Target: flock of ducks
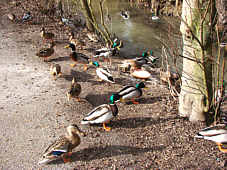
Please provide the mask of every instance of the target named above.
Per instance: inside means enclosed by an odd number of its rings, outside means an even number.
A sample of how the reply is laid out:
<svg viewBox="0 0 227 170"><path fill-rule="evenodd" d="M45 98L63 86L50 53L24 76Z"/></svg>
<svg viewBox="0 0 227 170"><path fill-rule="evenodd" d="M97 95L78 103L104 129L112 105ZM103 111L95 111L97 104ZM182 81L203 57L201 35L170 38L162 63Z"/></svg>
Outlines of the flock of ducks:
<svg viewBox="0 0 227 170"><path fill-rule="evenodd" d="M130 101L134 104L139 104L134 99L141 97L143 93L141 88L146 88L144 82L140 82L134 86L130 85L123 88L110 96L108 104L103 104L96 107L92 110L81 120L80 124L98 124L102 123L105 131L109 131L112 129L106 125L112 119L118 115L118 111L117 102L126 102ZM80 136L87 136L77 125L74 124L67 127L67 133L61 137L53 143L45 150L41 161L39 161L39 164L45 164L57 159L62 158L64 162L69 162L72 154L72 150L80 144ZM76 47L82 49L86 46L83 42L76 39L73 32L69 32L69 44L64 48L71 48L71 52L69 55L74 63L70 65L74 68L76 64L84 64L84 71L88 70L88 65L92 65L96 67L96 73L99 78L99 81L105 81L109 83L115 83L114 79L107 67L101 67L98 61L92 61L92 59L80 53L76 53ZM223 115L221 119L225 122L219 125L206 128L201 130L195 137L215 142L221 152L227 153L227 115ZM54 39L55 35L53 33L47 32L43 26L40 31L40 35L44 42L49 42L49 47L43 48L39 50L36 54L39 57L43 58L44 61L47 61L49 57L54 54L54 48L55 44ZM153 52L151 51L145 51L142 56L137 58L123 61L124 64L129 64L133 69L131 70L140 70L143 65L149 63L154 63L158 58L152 55ZM98 58L102 57L109 60L111 56L115 55L123 46L122 42L115 38L111 47L106 47L99 49L95 51L94 58ZM67 93L67 97L68 101L73 98L80 102L81 100L79 96L82 89L80 84L76 82L75 77L73 77L71 85ZM51 64L50 68L50 72L54 77L55 80L62 75L61 68L60 64ZM125 19L129 19L129 13L126 11L121 11L120 15ZM87 35L90 40L97 42L97 38L93 34L89 33ZM31 19L30 13L27 13L23 16L22 21L25 21ZM8 15L9 19L15 20L15 15ZM141 78L140 76L137 78Z"/></svg>
<svg viewBox="0 0 227 170"><path fill-rule="evenodd" d="M117 102L128 102L130 101L135 104L139 104L134 99L141 97L143 93L141 88L145 88L144 82L140 82L134 86L130 85L123 88L110 96L108 104L103 104L96 107L92 110L81 120L80 124L103 124L104 131L109 131L112 129L106 125L112 119L118 115L118 111ZM74 67L78 64L82 64L85 72L87 70L89 65L96 66L96 73L99 78L98 82L99 81L104 81L111 84L116 83L108 67L101 66L97 60L102 57L105 59L110 59L110 57L116 54L123 46L122 42L117 39L113 39L113 43L110 47L106 47L96 50L94 53L94 57L90 58L81 53L76 53L76 47L82 48L86 45L74 38L74 33L70 32L69 35L69 44L63 48L70 48L71 50L69 56L73 62L70 66ZM49 146L45 151L43 155L42 159L38 164L45 164L57 159L62 158L64 162L70 161L70 157L72 153L72 150L80 144L80 138L78 134L85 136L85 133L81 131L77 125L71 125L67 127L67 134L56 141ZM50 32L46 32L45 28L41 28L40 35L44 42L48 42L50 47L43 48L39 50L36 54L38 57L43 58L43 61L47 61L54 53L54 48L55 44L54 39L54 34ZM81 85L77 82L75 77L73 77L70 87L67 93L67 97L68 101L73 98L80 103L81 100L79 96L82 90ZM50 68L50 72L54 77L55 80L62 75L61 68L60 64L51 64ZM135 60L131 60L131 64L135 62L133 66L139 69L140 64L141 58ZM144 55L141 57L145 60L150 55Z"/></svg>
<svg viewBox="0 0 227 170"><path fill-rule="evenodd" d="M110 96L108 104L103 104L96 107L92 110L81 120L80 124L103 124L103 128L108 132L112 129L106 125L111 120L118 115L118 111L117 102L126 102L131 101L134 105L139 103L134 99L141 97L143 93L141 88L146 88L144 82L140 82L134 86L128 86L124 87L120 90ZM70 157L72 154L72 150L80 144L80 138L78 134L85 136L85 133L80 130L77 125L71 125L67 127L67 134L56 141L49 146L45 151L42 159L39 164L49 163L50 161L62 158L64 162L70 161ZM70 32L69 37L69 44L64 48L71 48L71 52L69 55L74 63L69 65L74 68L76 64L84 64L84 71L88 70L88 65L92 65L96 67L96 73L99 78L99 81L105 81L109 83L115 83L114 79L107 67L101 67L98 61L94 61L86 56L80 53L76 53L76 45L81 49L85 45L79 41L74 38L74 34ZM195 137L213 141L217 144L220 151L227 153L227 148L223 147L227 144L227 124L222 124L220 125L206 128L201 130ZM143 65L149 63L154 63L159 58L152 56L153 52L151 51L145 51L141 56L134 59L124 60L123 63L129 64L135 70L140 70ZM54 34L48 32L47 33L43 27L41 30L41 36L43 39L43 41L49 41L50 43L49 47L41 49L36 55L43 58L45 62L54 52L53 48L55 44L53 40ZM95 51L94 58L104 57L104 58L108 59L119 51L122 46L122 42L118 43L116 38L111 47L105 47L101 49ZM79 96L82 89L80 84L76 82L75 76L73 77L70 89L67 94L68 101L73 98L80 102L81 100ZM50 70L51 73L55 78L61 75L61 68L59 64L54 64L56 65L51 65Z"/></svg>

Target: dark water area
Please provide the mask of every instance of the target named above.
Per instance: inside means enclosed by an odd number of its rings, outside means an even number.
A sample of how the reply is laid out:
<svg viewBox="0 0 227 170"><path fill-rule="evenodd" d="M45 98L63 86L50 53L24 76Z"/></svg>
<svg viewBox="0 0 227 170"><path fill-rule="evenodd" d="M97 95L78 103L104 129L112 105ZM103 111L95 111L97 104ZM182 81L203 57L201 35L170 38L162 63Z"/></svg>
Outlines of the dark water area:
<svg viewBox="0 0 227 170"><path fill-rule="evenodd" d="M103 10L105 17L106 24L112 33L115 33L119 38L123 40L124 44L124 48L122 48L121 53L125 58L130 58L142 54L143 51L148 50L152 50L156 56L161 56L162 41L166 43L168 41L167 38L169 24L165 21L174 22L173 25L179 25L179 21L177 22L176 18L170 17L164 17L154 21L151 20L152 14L149 9L142 9L138 8L135 4L136 3L132 4L126 1L117 0L113 1L107 0L104 4ZM98 4L94 0L92 5L94 9L95 14L98 20L100 17L99 8ZM120 14L121 11L128 11L129 15L129 19L124 19Z"/></svg>

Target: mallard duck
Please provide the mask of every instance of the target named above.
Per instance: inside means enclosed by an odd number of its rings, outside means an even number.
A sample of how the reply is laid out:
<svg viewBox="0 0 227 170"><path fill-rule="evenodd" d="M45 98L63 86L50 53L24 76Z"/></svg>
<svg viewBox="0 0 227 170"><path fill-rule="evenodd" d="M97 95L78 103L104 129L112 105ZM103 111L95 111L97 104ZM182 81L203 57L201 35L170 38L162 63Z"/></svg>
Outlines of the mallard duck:
<svg viewBox="0 0 227 170"><path fill-rule="evenodd" d="M122 63L126 65L129 64L132 68L137 69L141 69L141 67L145 64L147 64L155 62L156 58L155 59L152 55L152 50L148 51L146 51L142 53L142 56L131 59L123 60L123 62Z"/></svg>
<svg viewBox="0 0 227 170"><path fill-rule="evenodd" d="M108 123L112 118L117 116L118 112L118 108L114 101L116 101L120 99L120 96L118 95L116 95L110 98L110 103L108 104L103 104L95 108L90 112L87 115L81 122L81 124L94 124L103 123L103 127L106 131L110 131L111 128L110 127L106 127L106 123Z"/></svg>
<svg viewBox="0 0 227 170"><path fill-rule="evenodd" d="M201 138L207 140L209 140L215 142L218 146L219 150L222 152L227 153L227 148L224 148L221 146L226 145L227 145L227 125L225 124L218 124L220 125L204 128L206 129L202 129L195 137L197 138Z"/></svg>
<svg viewBox="0 0 227 170"><path fill-rule="evenodd" d="M116 93L120 96L120 100L121 102L132 101L133 104L139 104L139 103L135 101L135 99L141 97L143 93L142 92L142 88L145 88L145 84L142 82L141 82L137 84L136 85L135 87L130 85L131 86L127 86L122 89L118 92ZM115 95L114 93L113 95Z"/></svg>
<svg viewBox="0 0 227 170"><path fill-rule="evenodd" d="M152 16L152 20L158 20L161 19L157 16Z"/></svg>
<svg viewBox="0 0 227 170"><path fill-rule="evenodd" d="M67 93L68 102L73 96L74 99L75 97L78 102L82 100L78 97L80 95L81 91L82 91L81 86L80 84L76 82L75 77L73 77L72 82L70 88L70 89Z"/></svg>
<svg viewBox="0 0 227 170"><path fill-rule="evenodd" d="M80 53L81 54L76 53L75 49L76 51L76 49L74 44L70 43L69 45L65 46L65 48L70 48L72 49L72 53L70 55L71 59L75 62L74 64L70 64L73 68L76 64L77 63L83 64L84 66L84 70L86 71L88 66L87 66L89 63L89 58L86 56Z"/></svg>
<svg viewBox="0 0 227 170"><path fill-rule="evenodd" d="M123 61L123 64L129 64L132 68L137 69L141 69L141 67L145 64L149 63L149 60L147 58L141 57L142 58L128 59Z"/></svg>
<svg viewBox="0 0 227 170"><path fill-rule="evenodd" d="M117 38L114 38L112 45L111 43L111 48L117 49L119 51L121 50L119 49L123 47L123 42Z"/></svg>
<svg viewBox="0 0 227 170"><path fill-rule="evenodd" d="M69 42L75 45L76 47L80 47L81 50L85 45L85 43L76 39L75 40L74 34L75 33L71 32L69 34Z"/></svg>
<svg viewBox="0 0 227 170"><path fill-rule="evenodd" d="M111 73L110 74L110 70L106 67L100 67L99 63L95 61L96 62L92 62L88 63L91 65L95 65L97 68L96 67L96 72L97 76L101 79L98 81L104 81L102 80L106 81L110 83L115 83L115 82Z"/></svg>
<svg viewBox="0 0 227 170"><path fill-rule="evenodd" d="M69 157L72 155L72 150L79 145L81 141L79 136L78 134L82 135L80 136L85 136L86 134L79 129L77 125L74 124L67 127L67 134L64 136L62 136L48 147L44 152L42 159L38 164L45 164L51 162L52 160L56 160L60 158L62 158L65 163L70 161L70 158L66 158Z"/></svg>
<svg viewBox="0 0 227 170"><path fill-rule="evenodd" d="M115 48L111 48L105 47L100 49L99 49L95 51L95 55L92 57L96 58L100 58L102 57L105 59L103 60L109 62L110 66L112 62L111 61L111 56L114 56L116 54L116 50Z"/></svg>
<svg viewBox="0 0 227 170"><path fill-rule="evenodd" d="M58 64L51 64L50 68L50 72L52 76L53 74L55 81L56 79L57 75L58 77L62 75L61 68L62 67Z"/></svg>
<svg viewBox="0 0 227 170"><path fill-rule="evenodd" d="M29 21L32 17L30 12L26 12L26 14L25 12L22 18L22 22Z"/></svg>
<svg viewBox="0 0 227 170"><path fill-rule="evenodd" d="M36 56L44 58L44 61L47 61L47 58L54 54L54 49L55 43L53 42L51 43L50 43L48 48L43 48L39 50L36 54Z"/></svg>
<svg viewBox="0 0 227 170"><path fill-rule="evenodd" d="M123 18L124 19L129 19L130 17L129 12L127 11L121 11L120 14Z"/></svg>
<svg viewBox="0 0 227 170"><path fill-rule="evenodd" d="M97 35L91 32L88 32L87 35L90 40L90 41L97 42L98 42L98 38Z"/></svg>
<svg viewBox="0 0 227 170"><path fill-rule="evenodd" d="M48 41L46 40L50 41L49 40L53 42L53 38L56 36L54 34L50 32L46 32L44 27L42 27L41 30L40 35L43 39L43 41Z"/></svg>
<svg viewBox="0 0 227 170"><path fill-rule="evenodd" d="M14 21L15 21L16 17L13 13L10 13L7 15L9 20Z"/></svg>
<svg viewBox="0 0 227 170"><path fill-rule="evenodd" d="M151 50L149 51L145 51L142 53L142 57L138 57L141 58L147 58L148 59L151 64L152 62L152 64L156 62L159 58L155 56L153 56L153 51Z"/></svg>
<svg viewBox="0 0 227 170"><path fill-rule="evenodd" d="M63 24L71 27L75 27L75 25L73 21L69 19L65 18L61 18L62 25Z"/></svg>

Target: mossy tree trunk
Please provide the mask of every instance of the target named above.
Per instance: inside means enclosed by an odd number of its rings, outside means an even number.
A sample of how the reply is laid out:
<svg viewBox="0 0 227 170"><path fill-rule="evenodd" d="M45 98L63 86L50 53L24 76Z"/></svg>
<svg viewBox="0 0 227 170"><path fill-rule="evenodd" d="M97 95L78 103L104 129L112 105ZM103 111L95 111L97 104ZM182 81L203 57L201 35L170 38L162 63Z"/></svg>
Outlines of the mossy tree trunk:
<svg viewBox="0 0 227 170"><path fill-rule="evenodd" d="M91 12L89 8L87 0L80 0L82 7L83 12L86 18L86 25L89 31L94 31L94 28L91 22L92 21L94 21L92 19Z"/></svg>
<svg viewBox="0 0 227 170"><path fill-rule="evenodd" d="M176 0L175 5L176 10L178 8L179 0Z"/></svg>
<svg viewBox="0 0 227 170"><path fill-rule="evenodd" d="M209 109L212 98L212 64L211 60L212 52L212 46L211 35L213 26L211 22L213 18L214 10L214 4L213 0L184 0L182 8L182 18L180 30L181 30L184 45L183 50L183 60L182 83L181 92L179 98L179 113L181 116L188 117L190 121L204 121L206 118L206 113Z"/></svg>

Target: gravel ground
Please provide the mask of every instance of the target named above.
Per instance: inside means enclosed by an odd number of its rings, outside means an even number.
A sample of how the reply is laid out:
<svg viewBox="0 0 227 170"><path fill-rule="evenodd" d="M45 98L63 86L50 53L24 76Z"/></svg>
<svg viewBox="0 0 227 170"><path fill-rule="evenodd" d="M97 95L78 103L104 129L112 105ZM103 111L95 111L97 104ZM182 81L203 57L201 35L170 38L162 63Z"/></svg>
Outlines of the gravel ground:
<svg viewBox="0 0 227 170"><path fill-rule="evenodd" d="M120 89L125 85L131 84L135 85L138 81L127 76L118 74L114 66L119 62L119 58L114 58L112 70L117 83L110 85L103 83L97 82L94 68L91 68L85 73L79 65L72 69L69 65L71 62L68 56L69 50L62 48L67 42L66 38L67 34L64 27L55 31L59 33L56 39L57 45L55 49L56 52L49 62L44 62L34 55L38 49L42 47L42 42L39 33L41 26L37 24L25 23L24 24L14 23L8 20L6 14L11 11L16 11L21 16L20 10L9 5L0 3L0 55L1 59L0 64L0 89L1 93L0 100L0 127L1 131L0 136L0 169L7 169L126 169L222 169L226 168L225 155L219 151L214 143L207 141L195 140L194 135L202 128L206 126L202 123L192 124L186 119L179 117L177 111L177 104L170 95L165 85L162 85L156 80L145 82L149 90L145 91L143 97L139 100L140 104L136 105L118 103L119 115L109 125L113 129L109 132L105 132L101 125L83 126L79 124L82 118L94 107L107 102L110 95ZM65 128L72 123L76 123L84 131L89 135L82 138L82 142L74 151L72 158L72 162L64 164L61 160L53 162L47 165L39 166L37 163L46 147L59 136L65 133ZM72 75L76 77L83 90L80 96L86 101L81 103L71 100L69 103L66 98L66 93L70 85L72 79ZM55 81L49 73L49 67L51 63L57 63L61 65L63 70L63 76ZM97 48L100 44L88 42L87 45L90 49ZM81 39L87 40L86 33L82 33L82 28L78 28ZM51 23L46 27L50 30L54 31L54 25ZM83 50L82 53L91 56L90 50Z"/></svg>

